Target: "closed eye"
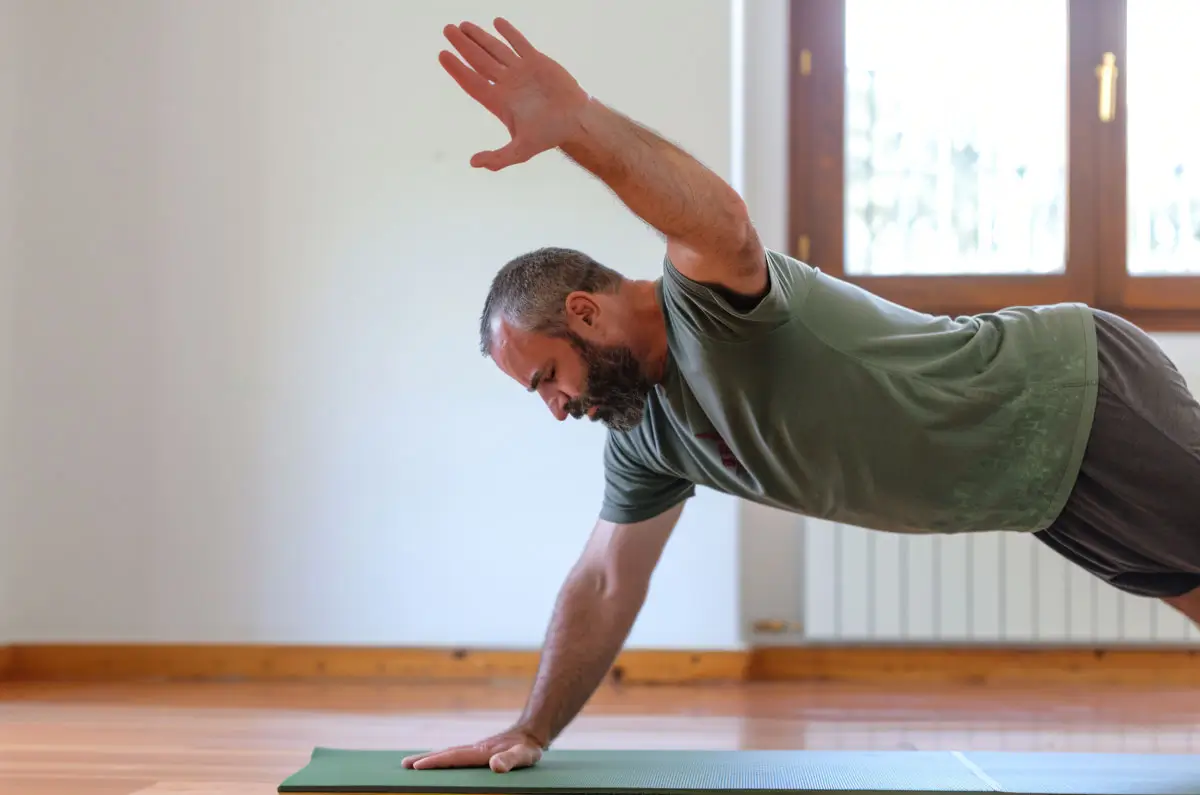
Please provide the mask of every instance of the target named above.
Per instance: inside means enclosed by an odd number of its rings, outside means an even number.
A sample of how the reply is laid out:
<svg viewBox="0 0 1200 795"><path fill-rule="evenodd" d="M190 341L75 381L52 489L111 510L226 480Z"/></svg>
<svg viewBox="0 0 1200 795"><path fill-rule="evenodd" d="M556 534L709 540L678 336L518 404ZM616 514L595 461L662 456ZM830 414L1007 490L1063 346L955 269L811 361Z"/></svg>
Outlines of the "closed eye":
<svg viewBox="0 0 1200 795"><path fill-rule="evenodd" d="M550 369L545 372L540 370L534 374L530 380L530 384L527 391L531 392L536 392L540 384L544 381L552 384L555 372L555 368L552 364Z"/></svg>

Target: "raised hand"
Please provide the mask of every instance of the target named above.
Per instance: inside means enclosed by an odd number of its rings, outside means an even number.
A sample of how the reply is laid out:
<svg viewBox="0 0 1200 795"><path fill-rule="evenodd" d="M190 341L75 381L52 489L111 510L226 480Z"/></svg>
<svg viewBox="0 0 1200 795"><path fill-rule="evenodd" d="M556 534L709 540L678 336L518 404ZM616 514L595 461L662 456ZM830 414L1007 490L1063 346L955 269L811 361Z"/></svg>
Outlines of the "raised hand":
<svg viewBox="0 0 1200 795"><path fill-rule="evenodd" d="M502 773L515 769L533 766L542 758L542 747L532 735L519 729L512 729L471 745L456 746L439 751L407 757L402 762L403 767L420 769L490 767L493 772Z"/></svg>
<svg viewBox="0 0 1200 795"><path fill-rule="evenodd" d="M533 47L515 27L502 18L496 18L493 23L508 45L472 22L446 26L443 33L464 60L443 49L438 60L464 91L497 117L509 131L511 140L502 148L478 152L469 160L472 166L496 171L526 161L540 153L558 147L578 131L578 116L590 98L568 71L555 61Z"/></svg>

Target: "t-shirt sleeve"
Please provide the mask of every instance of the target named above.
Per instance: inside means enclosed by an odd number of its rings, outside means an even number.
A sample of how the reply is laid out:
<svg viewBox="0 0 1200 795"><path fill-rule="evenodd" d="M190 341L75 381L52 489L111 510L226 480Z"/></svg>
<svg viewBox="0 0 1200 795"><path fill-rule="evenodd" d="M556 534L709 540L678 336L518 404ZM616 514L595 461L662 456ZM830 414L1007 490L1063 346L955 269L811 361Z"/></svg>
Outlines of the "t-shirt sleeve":
<svg viewBox="0 0 1200 795"><path fill-rule="evenodd" d="M742 307L743 297L735 302L724 289L693 280L677 269L668 257L664 257L662 289L667 312L674 323L681 324L690 336L732 342L747 339L773 331L792 319L813 274L811 267L773 251L767 251L765 256L769 283L766 293L749 309Z"/></svg>
<svg viewBox="0 0 1200 795"><path fill-rule="evenodd" d="M604 451L605 487L600 515L601 519L622 524L629 524L651 519L694 495L696 486L691 481L653 469L640 460L638 456L627 447L627 443L610 431Z"/></svg>

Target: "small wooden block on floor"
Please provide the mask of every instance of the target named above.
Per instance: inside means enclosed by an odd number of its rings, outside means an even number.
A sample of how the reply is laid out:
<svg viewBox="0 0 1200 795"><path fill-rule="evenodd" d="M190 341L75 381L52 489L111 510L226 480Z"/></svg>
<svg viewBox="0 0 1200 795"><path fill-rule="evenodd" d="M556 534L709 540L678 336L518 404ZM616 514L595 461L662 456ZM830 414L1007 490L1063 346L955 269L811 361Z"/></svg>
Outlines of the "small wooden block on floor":
<svg viewBox="0 0 1200 795"><path fill-rule="evenodd" d="M281 793L405 793L413 795L761 795L765 793L891 793L921 795L932 793L1012 793L1016 795L1181 795L1200 792L1200 757L1160 755L972 752L728 751L548 751L537 766L498 775L487 769L413 771L402 767L401 759L415 752L316 748L308 765L278 786Z"/></svg>

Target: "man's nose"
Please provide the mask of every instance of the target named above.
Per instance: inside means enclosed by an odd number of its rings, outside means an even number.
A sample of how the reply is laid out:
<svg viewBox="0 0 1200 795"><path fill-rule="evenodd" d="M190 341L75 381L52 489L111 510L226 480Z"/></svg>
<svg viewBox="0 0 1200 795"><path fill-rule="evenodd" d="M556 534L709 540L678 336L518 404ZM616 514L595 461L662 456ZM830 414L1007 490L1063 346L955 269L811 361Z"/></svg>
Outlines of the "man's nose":
<svg viewBox="0 0 1200 795"><path fill-rule="evenodd" d="M555 393L551 393L543 397L548 408L557 420L563 421L569 416L566 410L566 400L561 394Z"/></svg>

